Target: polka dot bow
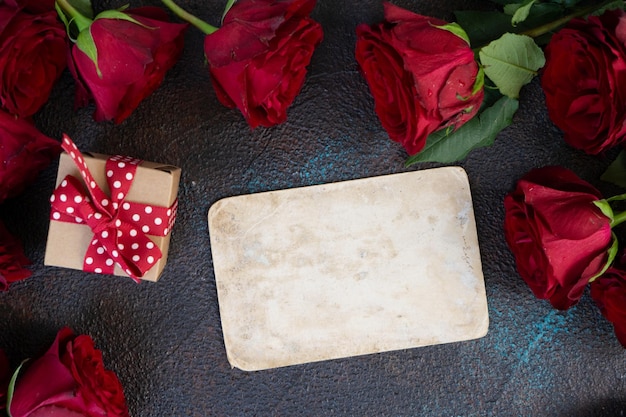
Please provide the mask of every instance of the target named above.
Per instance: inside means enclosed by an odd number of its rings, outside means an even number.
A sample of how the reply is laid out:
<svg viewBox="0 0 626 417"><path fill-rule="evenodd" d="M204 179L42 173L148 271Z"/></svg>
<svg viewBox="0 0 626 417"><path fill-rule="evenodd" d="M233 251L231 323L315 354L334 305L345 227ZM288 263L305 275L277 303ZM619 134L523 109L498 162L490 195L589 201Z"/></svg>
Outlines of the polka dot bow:
<svg viewBox="0 0 626 417"><path fill-rule="evenodd" d="M94 235L84 257L83 270L87 272L112 274L116 263L136 282L162 257L161 249L146 235L166 236L171 229L175 218L177 201L170 207L159 207L125 200L134 179L137 167L142 161L137 159L121 156L110 157L105 164L106 178L111 193L110 197L106 195L94 180L88 168L84 158L70 138L64 135L62 147L70 156L80 171L84 184L76 177L68 175L55 190L50 199L52 208L51 213L51 220L74 223L84 223L90 227Z"/></svg>

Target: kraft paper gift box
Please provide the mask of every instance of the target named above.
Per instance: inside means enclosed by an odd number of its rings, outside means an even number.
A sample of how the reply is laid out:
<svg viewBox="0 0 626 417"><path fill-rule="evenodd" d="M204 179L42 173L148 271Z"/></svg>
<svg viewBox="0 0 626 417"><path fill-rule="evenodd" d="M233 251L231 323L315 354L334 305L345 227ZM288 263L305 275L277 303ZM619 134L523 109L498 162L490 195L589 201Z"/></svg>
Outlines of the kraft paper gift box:
<svg viewBox="0 0 626 417"><path fill-rule="evenodd" d="M118 156L114 157L93 153L81 154L69 138L65 137L63 143L65 151L60 157L55 193L51 198L51 216L44 264L99 273L112 273L119 276L132 276L130 268L122 269L120 260L129 261L138 260L147 271L135 274L134 279L157 281L166 264L172 226L176 214L178 189L181 171L179 167ZM93 203L97 198L88 194L95 186L94 181L108 198L104 209L121 212L130 207L133 214L126 214L129 221L116 232L118 237L115 244L122 251L124 245L119 243L125 233L133 239L145 239L126 245L128 253L122 253L110 248L103 254L105 245L94 241L95 234L88 222L77 214L80 209L83 215L88 208L76 206L64 209L79 217L73 219L66 214L60 215L54 204L65 204L69 201ZM113 173L107 164L107 159L113 159L113 164L121 166L136 165L136 171L116 173L126 185L112 179ZM68 182L78 185L84 195L80 196L66 193L63 187L68 187L67 175L74 178ZM123 200L115 199L116 194L122 197L122 193L115 188L112 195L110 188L130 186ZM152 251L160 248L161 255L160 259L153 252L143 253L147 246ZM115 233L100 231L101 225L95 230L106 238ZM100 255L104 256L102 268L93 260ZM87 253L91 246L97 247L97 255L91 256ZM101 218L101 214L86 214L90 219ZM115 214L111 223L121 225ZM112 254L118 256L114 262Z"/></svg>

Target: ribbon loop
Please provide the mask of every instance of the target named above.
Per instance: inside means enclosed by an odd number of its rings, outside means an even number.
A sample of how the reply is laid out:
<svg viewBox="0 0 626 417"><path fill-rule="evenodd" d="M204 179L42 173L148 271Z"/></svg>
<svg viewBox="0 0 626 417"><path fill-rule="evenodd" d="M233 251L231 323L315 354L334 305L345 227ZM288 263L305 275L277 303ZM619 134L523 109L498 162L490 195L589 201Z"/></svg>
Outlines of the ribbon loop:
<svg viewBox="0 0 626 417"><path fill-rule="evenodd" d="M146 235L167 236L175 220L177 200L169 207L163 207L134 202L126 201L141 160L117 155L109 158L105 165L105 174L110 193L109 197L97 184L87 166L85 159L68 136L64 134L62 146L79 169L84 182L84 187L78 178L68 175L54 191L50 199L52 207L51 220L74 223L83 223L90 227L94 235L84 257L83 270L89 272L112 274L117 263L127 274L137 282L162 256L161 249Z"/></svg>

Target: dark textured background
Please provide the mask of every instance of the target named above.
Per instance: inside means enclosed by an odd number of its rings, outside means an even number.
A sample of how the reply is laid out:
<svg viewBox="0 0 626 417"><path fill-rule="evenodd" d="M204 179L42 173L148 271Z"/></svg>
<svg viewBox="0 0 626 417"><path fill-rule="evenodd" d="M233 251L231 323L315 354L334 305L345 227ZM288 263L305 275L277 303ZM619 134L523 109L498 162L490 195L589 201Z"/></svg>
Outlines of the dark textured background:
<svg viewBox="0 0 626 417"><path fill-rule="evenodd" d="M48 198L53 188L57 164L53 163L26 193L0 207L0 215L23 241L27 255L33 260L33 277L13 285L8 293L0 294L0 343L14 363L45 351L62 325L92 335L104 353L106 365L116 371L124 386L132 416L342 415L356 416L621 416L626 410L626 354L586 292L579 305L564 313L553 310L547 302L536 300L519 277L502 235L503 197L519 177L532 168L552 164L564 165L607 192L615 191L598 179L615 153L597 159L568 147L547 117L541 89L536 81L523 89L520 108L512 126L500 134L494 146L474 151L461 164L467 171L472 189L491 320L488 336L478 340L357 357L251 373L229 368L223 344L206 217L210 205L222 197L402 172L406 152L388 139L374 112L372 98L354 60L355 27L359 22L375 23L383 17L380 1L319 0L313 15L323 26L326 38L315 52L305 85L289 111L289 121L275 128L250 130L239 112L220 106L211 87L203 56L203 35L193 27L187 32L184 55L162 84L122 125L92 121L92 107L73 112L73 81L66 71L46 107L34 118L39 129L55 139L66 131L82 150L111 154L117 153L181 166L180 211L172 239L168 264L159 282L137 284L127 279L43 266L49 207ZM423 14L451 20L453 9L492 8L488 1L396 1L398 5ZM225 1L180 0L180 5L216 25ZM122 6L122 2L95 2L97 9ZM131 1L131 6L160 5L154 1ZM410 169L425 169L436 164L424 164Z"/></svg>

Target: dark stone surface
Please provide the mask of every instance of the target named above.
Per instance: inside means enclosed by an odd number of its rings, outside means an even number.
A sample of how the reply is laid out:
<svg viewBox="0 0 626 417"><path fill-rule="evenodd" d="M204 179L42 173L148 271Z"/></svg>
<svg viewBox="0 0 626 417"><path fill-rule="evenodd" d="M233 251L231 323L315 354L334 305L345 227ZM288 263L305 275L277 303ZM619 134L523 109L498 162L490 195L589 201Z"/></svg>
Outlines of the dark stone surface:
<svg viewBox="0 0 626 417"><path fill-rule="evenodd" d="M567 167L608 193L614 191L598 179L614 155L590 157L567 146L547 115L538 81L524 88L514 125L500 134L494 146L474 151L461 164L468 173L473 194L491 320L488 335L479 340L356 357L252 373L231 369L227 361L222 337L206 217L210 205L222 197L402 172L406 155L402 148L389 140L374 113L372 99L353 57L356 24L377 22L383 16L380 1L319 1L313 15L322 25L326 36L313 58L304 88L290 109L288 121L283 125L251 131L238 111L222 107L215 98L203 60L203 34L192 28L187 32L184 55L162 85L120 126L92 121L93 107L73 111L73 80L66 72L48 103L35 120L41 131L57 139L66 131L82 150L130 156L182 166L180 208L167 266L159 282L136 285L131 280L42 266L48 222L48 197L53 189L57 165L50 166L26 193L0 207L0 215L23 240L27 254L33 261L33 276L0 296L0 347L6 349L13 363L40 354L52 341L58 329L67 324L77 332L91 334L104 353L105 362L122 380L133 416L281 415L410 416L621 416L626 410L626 354L615 338L611 328L586 294L578 305L566 312L556 312L547 302L536 300L515 271L514 261L504 242L502 198L520 176L532 168L556 163ZM436 1L397 1L400 6L449 20L452 10L491 6L489 2ZM180 0L180 4L204 19L217 24L224 1ZM122 2L95 2L98 9L122 6ZM155 1L131 1L131 6L160 4ZM437 164L423 164L410 169L424 169Z"/></svg>

